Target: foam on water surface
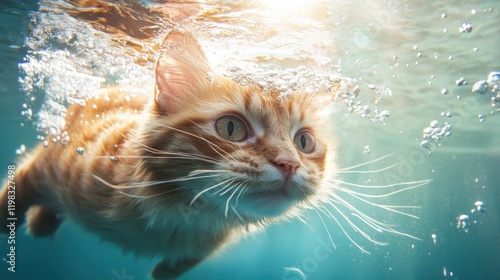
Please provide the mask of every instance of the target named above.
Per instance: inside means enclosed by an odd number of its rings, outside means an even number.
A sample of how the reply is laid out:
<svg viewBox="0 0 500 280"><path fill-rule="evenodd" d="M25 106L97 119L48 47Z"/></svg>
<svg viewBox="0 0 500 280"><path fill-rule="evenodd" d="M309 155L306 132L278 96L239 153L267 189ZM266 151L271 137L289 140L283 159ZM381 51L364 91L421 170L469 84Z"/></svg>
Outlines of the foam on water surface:
<svg viewBox="0 0 500 280"><path fill-rule="evenodd" d="M152 95L154 86L154 64L162 37L172 28L179 25L193 33L203 47L215 71L231 78L243 85L251 83L258 85L265 91L279 91L284 97L296 91L310 92L327 91L341 99L350 112L372 120L386 122L390 114L389 110L378 109L378 100L392 93L388 87L371 85L369 89L375 93L375 100L363 101L357 99L360 89L357 85L357 80L341 75L341 65L330 27L331 13L328 1L320 1L297 8L289 14L282 13L265 5L224 2L203 5L195 3L184 5L147 3L148 7L131 7L127 4L112 6L93 4L103 10L91 11L86 5L79 6L63 1L41 1L40 10L32 15L32 28L25 42L29 51L20 67L22 74L20 80L21 88L27 94L22 114L30 121L34 121L42 141L48 134L58 138L64 130L66 107L71 104L86 105L87 100L98 96L103 88L115 86L122 88L125 94L145 94ZM137 32L119 28L125 23L142 26ZM145 10L144 20L134 15L132 8ZM99 11L106 20L99 20ZM124 18L115 19L117 13Z"/></svg>

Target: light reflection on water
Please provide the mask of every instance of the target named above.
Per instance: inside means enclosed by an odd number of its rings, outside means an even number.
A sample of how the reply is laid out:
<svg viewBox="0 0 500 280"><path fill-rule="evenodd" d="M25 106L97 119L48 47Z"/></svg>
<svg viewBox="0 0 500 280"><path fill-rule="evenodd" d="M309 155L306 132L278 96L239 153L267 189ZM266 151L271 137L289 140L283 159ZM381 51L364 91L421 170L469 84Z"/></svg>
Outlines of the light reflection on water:
<svg viewBox="0 0 500 280"><path fill-rule="evenodd" d="M492 278L500 245L498 170L500 163L500 122L498 114L491 114L491 93L484 95L471 94L475 81L485 80L490 72L500 70L498 2L494 1L380 1L317 1L314 5L292 10L292 15L285 15L282 9L262 11L262 4L230 1L215 4L171 3L160 5L153 1L143 1L150 10L136 5L125 5L115 14L103 3L103 17L122 14L127 20L115 18L116 24L104 23L89 10L60 1L45 1L26 43L32 59L21 67L22 88L27 93L34 84L32 95L25 102L35 115L45 105L46 122L64 110L63 105L88 97L103 85L124 84L136 94L150 94L153 81L152 70L160 39L156 34L178 24L192 31L200 40L215 67L241 81L246 77L249 81L265 80L277 66L288 67L272 73L302 73L288 72L302 65L313 70L299 86L304 88L329 87L326 77L333 73L354 80L361 90L357 100L392 111L386 126L355 115L349 115L345 106L339 101L335 125L339 139L339 165L345 167L395 152L395 161L401 163L400 169L373 176L350 175L345 181L387 183L393 180L435 179L431 185L397 198L408 204L422 205L419 221L387 216L387 220L397 224L423 241L385 236L391 244L385 247L371 246L371 255L361 254L334 225L331 229L338 250L330 251L322 245L327 237L318 220L311 216L307 225L297 222L271 227L266 234L247 239L198 267L184 278L201 277L210 273L219 277L233 276L236 270L242 279L281 279L284 268L299 268L311 279L337 278L342 279L408 279L441 278L453 275L461 279ZM113 270L120 272L125 266L127 273L140 279L147 274L153 262L126 257L112 247L98 244L91 235L86 234L70 223L65 226L53 242L36 240L24 236L20 241L28 247L20 252L20 263L44 275L51 269L63 266L82 271L85 266L67 263L67 256L76 252L97 271L79 279L113 278ZM430 153L420 147L423 131L434 120L452 123L452 134L435 145ZM52 258L61 265L35 264L32 259L42 251L59 252ZM471 213L476 201L483 201L488 211ZM464 22L472 22L475 26L470 33L458 31ZM469 216L466 233L459 218L465 214ZM283 77L280 82L284 88L297 81ZM454 81L462 77L469 81L467 85L457 86ZM17 147L32 140L20 139ZM131 25L123 25L131 18L137 19ZM377 93L372 87L389 89ZM325 83L313 82L317 76ZM449 117L441 112L452 112ZM478 115L485 116L481 123ZM366 207L364 211L377 211Z"/></svg>

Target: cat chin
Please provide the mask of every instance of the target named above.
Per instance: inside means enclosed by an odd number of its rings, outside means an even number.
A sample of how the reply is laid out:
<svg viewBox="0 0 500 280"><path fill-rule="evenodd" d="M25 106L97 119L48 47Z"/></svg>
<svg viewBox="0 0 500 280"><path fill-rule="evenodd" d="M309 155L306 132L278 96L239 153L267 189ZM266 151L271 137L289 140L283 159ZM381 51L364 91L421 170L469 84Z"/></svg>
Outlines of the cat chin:
<svg viewBox="0 0 500 280"><path fill-rule="evenodd" d="M275 192L263 192L255 193L251 195L247 198L241 201L240 211L245 215L250 217L256 219L272 218L282 216L289 212L292 209L304 198L292 197L285 191L277 191Z"/></svg>

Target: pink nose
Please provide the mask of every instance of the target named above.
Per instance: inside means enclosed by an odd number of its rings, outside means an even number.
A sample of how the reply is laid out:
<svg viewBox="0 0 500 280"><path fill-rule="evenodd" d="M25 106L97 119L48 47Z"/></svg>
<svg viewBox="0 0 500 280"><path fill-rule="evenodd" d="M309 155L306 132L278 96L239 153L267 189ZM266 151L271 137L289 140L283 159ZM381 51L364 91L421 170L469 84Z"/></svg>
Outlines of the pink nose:
<svg viewBox="0 0 500 280"><path fill-rule="evenodd" d="M281 171L285 177L294 176L297 170L300 166L300 162L294 159L287 158L283 157L279 157L274 160L274 165L275 165L277 169Z"/></svg>

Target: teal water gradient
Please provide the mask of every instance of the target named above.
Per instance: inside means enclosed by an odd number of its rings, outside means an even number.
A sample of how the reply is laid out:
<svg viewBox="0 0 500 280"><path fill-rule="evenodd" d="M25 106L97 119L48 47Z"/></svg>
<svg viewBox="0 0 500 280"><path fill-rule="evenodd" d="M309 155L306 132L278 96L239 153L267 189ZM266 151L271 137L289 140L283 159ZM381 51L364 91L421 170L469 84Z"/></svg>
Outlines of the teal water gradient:
<svg viewBox="0 0 500 280"><path fill-rule="evenodd" d="M486 115L485 123L480 123L475 116L490 104L484 102L472 111L455 104L455 95L448 98L455 115L464 119L460 125L456 125L452 135L430 154L419 147L423 129L433 118L438 118L442 108L434 109L430 106L443 102L443 97L439 92L420 97L426 89L416 91L411 83L425 84L432 74L452 82L464 73L476 73L475 77L485 77L491 71L500 69L499 38L477 38L484 45L480 50L495 52L497 60L480 60L467 62L467 70L459 70L459 64L448 73L420 72L415 67L397 73L407 76L404 81L387 82L388 86L409 94L389 99L387 106L394 112L388 127L352 117L339 117L336 127L339 138L339 166L345 167L395 152L394 158L403 164L401 169L378 175L379 182L386 182L395 178L403 180L433 179L432 184L398 198L422 207L418 214L419 220L394 217L388 220L398 223L403 230L422 239L418 240L395 236L386 236L389 246L368 245L371 255L364 254L352 244L332 221L329 228L338 249L330 250L328 236L317 216L312 212L306 216L307 223L296 221L270 226L266 231L244 239L205 261L181 279L296 279L283 268L300 268L311 279L497 279L500 256L500 131L500 115ZM151 269L157 261L122 254L119 248L98 241L97 237L67 220L56 235L47 239L36 239L26 235L24 226L19 229L16 236L16 273L10 273L4 260L0 264L0 279L24 280L31 279L79 280L96 279L137 280L146 279ZM38 9L34 0L21 4L16 1L1 1L0 7L0 125L3 133L0 139L0 174L3 181L7 173L7 165L17 161L15 151L22 143L30 150L36 143L36 133L30 123L20 126L24 119L20 113L25 94L19 91L17 64L22 61L26 51L21 44L29 26L28 12ZM370 64L369 68L386 67L393 55L382 56L382 49L379 57L360 53ZM371 76L374 72L366 73L346 56L344 65L347 76ZM499 7L497 1L457 1L467 12L474 6ZM456 217L461 214L469 214L473 223L467 233L456 228ZM486 204L486 213L469 213L478 199ZM371 178L351 174L343 179L364 184ZM8 251L5 236L0 236L0 259L5 258ZM448 7L443 3L434 13L438 16ZM442 46L442 55L456 46ZM370 146L371 151L369 155L363 153L364 146ZM434 28L417 35L425 38ZM462 93L468 101L470 87ZM379 76L393 74L388 70L380 72ZM359 204L366 211L377 211ZM435 245L431 234L437 234ZM452 26L460 26L461 22L455 21ZM413 10L420 13L425 6ZM423 26L426 19L422 17ZM448 9L459 9L455 6Z"/></svg>

